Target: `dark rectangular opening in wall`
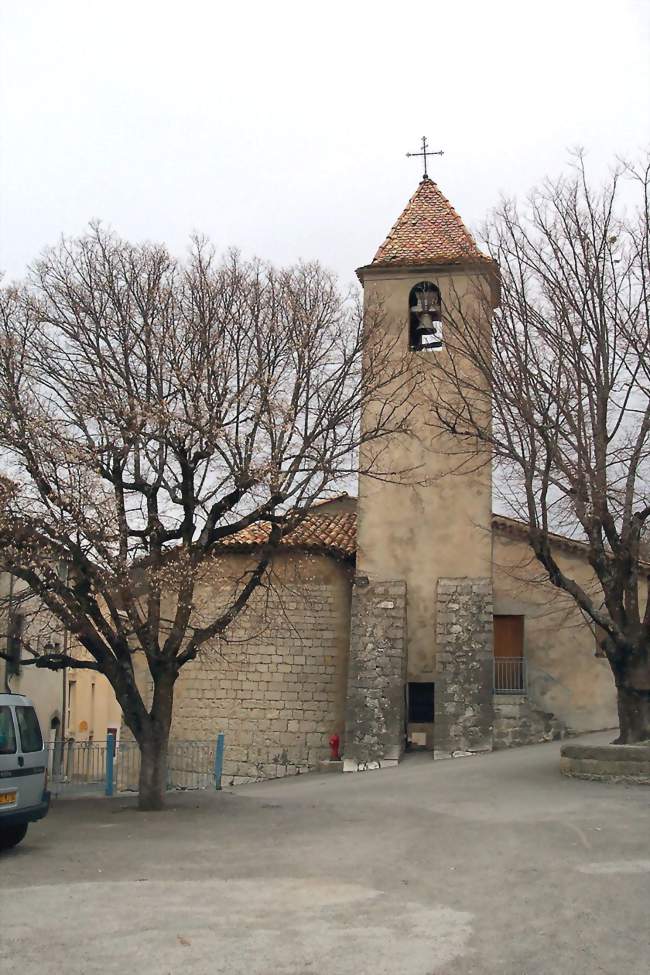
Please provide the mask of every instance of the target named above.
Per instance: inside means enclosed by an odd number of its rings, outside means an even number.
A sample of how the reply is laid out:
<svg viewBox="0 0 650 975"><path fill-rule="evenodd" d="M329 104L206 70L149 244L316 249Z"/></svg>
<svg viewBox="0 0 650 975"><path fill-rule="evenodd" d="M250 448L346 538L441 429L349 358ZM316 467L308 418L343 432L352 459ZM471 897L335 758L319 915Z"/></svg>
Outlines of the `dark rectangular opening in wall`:
<svg viewBox="0 0 650 975"><path fill-rule="evenodd" d="M408 687L408 721L413 724L422 723L432 723L434 720L434 682L409 682Z"/></svg>

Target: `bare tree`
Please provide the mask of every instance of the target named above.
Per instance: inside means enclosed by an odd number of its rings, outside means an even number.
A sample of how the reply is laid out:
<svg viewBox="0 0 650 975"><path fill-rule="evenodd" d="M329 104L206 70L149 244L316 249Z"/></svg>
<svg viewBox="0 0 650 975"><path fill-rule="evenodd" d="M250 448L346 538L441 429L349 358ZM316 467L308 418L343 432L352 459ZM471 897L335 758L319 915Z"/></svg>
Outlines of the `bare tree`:
<svg viewBox="0 0 650 975"><path fill-rule="evenodd" d="M643 586L648 572L640 572L642 542L650 514L649 464L650 390L648 183L650 161L641 166L619 165L599 191L590 187L581 154L570 174L533 191L523 209L508 200L501 204L484 231L488 248L501 273L501 304L492 318L491 332L480 328L453 294L444 315L447 353L436 358L433 367L441 397L432 406L432 424L454 438L452 451L471 458L477 440L491 447L498 478L510 511L527 523L529 544L552 584L569 594L603 635L603 646L616 681L621 743L650 739L650 604ZM587 591L559 565L550 536L556 530L584 541L598 583L597 593ZM626 213L620 202L623 188L637 190L640 202L634 213ZM487 395L491 400L491 411L484 410Z"/></svg>
<svg viewBox="0 0 650 975"><path fill-rule="evenodd" d="M0 482L0 565L27 583L88 653L42 653L35 658L36 666L94 668L107 676L141 752L140 807L161 808L175 683L181 668L232 623L267 574L275 548L299 523L316 497L354 473L360 446L406 429L411 380L378 339L371 319L364 324L358 301L340 292L332 276L314 263L279 270L257 261L245 262L235 253L218 262L206 240L194 240L187 262L176 261L162 245L132 245L94 225L88 234L50 251L34 267L24 285L2 291L0 307L0 454L4 475ZM198 623L192 614L195 586L202 564L219 541L261 521L268 526L267 544L226 607ZM154 688L150 706L136 684L132 655L144 653ZM376 450L372 475L395 476L398 472L381 470L382 449ZM372 424L360 424L362 408L374 403Z"/></svg>

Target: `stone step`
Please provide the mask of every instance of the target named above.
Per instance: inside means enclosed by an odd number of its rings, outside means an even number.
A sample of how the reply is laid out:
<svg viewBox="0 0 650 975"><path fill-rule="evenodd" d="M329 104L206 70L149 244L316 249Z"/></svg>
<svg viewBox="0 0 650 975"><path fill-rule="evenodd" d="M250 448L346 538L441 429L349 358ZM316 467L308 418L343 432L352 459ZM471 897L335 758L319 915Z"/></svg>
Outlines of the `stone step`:
<svg viewBox="0 0 650 975"><path fill-rule="evenodd" d="M505 704L518 704L528 706L529 702L526 694L503 694L493 694L493 702L494 706Z"/></svg>
<svg viewBox="0 0 650 975"><path fill-rule="evenodd" d="M494 715L493 746L496 750L543 741L559 739L564 735L563 725L550 713L534 707L525 695L494 695Z"/></svg>

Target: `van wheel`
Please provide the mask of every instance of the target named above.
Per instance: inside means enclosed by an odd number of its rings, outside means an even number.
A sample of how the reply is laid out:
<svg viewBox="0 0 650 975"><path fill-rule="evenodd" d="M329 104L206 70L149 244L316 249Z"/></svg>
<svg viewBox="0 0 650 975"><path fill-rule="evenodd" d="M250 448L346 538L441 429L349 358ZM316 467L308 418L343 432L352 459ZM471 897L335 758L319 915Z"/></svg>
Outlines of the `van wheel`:
<svg viewBox="0 0 650 975"><path fill-rule="evenodd" d="M4 829L0 828L0 850L12 848L22 841L27 832L28 825L27 823Z"/></svg>

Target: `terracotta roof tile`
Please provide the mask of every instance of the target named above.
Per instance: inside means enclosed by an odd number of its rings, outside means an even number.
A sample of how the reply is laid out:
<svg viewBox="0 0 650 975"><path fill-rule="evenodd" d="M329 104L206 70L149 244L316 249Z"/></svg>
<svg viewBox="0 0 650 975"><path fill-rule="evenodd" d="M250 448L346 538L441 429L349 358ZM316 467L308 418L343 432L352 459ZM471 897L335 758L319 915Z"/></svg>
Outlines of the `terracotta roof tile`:
<svg viewBox="0 0 650 975"><path fill-rule="evenodd" d="M341 500L351 498L347 491L343 491L326 498L318 499L312 503L311 508L315 508L327 505Z"/></svg>
<svg viewBox="0 0 650 975"><path fill-rule="evenodd" d="M280 548L295 548L328 553L340 558L350 559L354 557L356 549L356 514L351 512L343 512L330 516L322 514L307 517L292 531L283 538ZM269 536L269 523L258 523L222 540L216 548L229 548L247 550L262 545Z"/></svg>
<svg viewBox="0 0 650 975"><path fill-rule="evenodd" d="M528 540L528 523L504 515L492 514L492 526L495 531ZM560 549L572 552L587 558L589 553L590 545L584 541L555 533L549 532L548 536L550 543ZM650 574L650 563L640 558L639 565L644 574Z"/></svg>
<svg viewBox="0 0 650 975"><path fill-rule="evenodd" d="M425 177L375 255L372 265L454 264L470 262L492 263L491 259L480 252L473 237L466 228L458 214L433 181Z"/></svg>

